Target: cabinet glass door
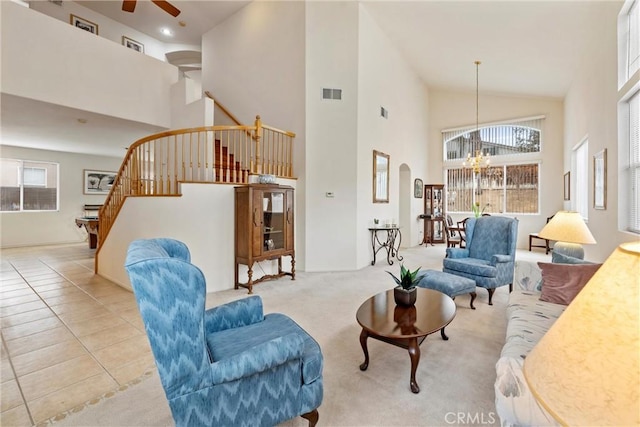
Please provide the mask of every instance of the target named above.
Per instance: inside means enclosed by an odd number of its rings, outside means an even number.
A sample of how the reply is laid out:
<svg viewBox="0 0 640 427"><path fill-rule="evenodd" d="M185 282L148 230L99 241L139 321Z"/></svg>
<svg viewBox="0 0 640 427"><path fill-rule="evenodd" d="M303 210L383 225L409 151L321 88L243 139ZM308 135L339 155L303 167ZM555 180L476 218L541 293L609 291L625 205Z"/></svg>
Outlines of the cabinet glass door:
<svg viewBox="0 0 640 427"><path fill-rule="evenodd" d="M442 188L434 188L433 191L433 216L436 217L441 217L443 216L442 195L443 191Z"/></svg>
<svg viewBox="0 0 640 427"><path fill-rule="evenodd" d="M284 192L263 192L263 251L267 252L284 248L284 231L285 219Z"/></svg>

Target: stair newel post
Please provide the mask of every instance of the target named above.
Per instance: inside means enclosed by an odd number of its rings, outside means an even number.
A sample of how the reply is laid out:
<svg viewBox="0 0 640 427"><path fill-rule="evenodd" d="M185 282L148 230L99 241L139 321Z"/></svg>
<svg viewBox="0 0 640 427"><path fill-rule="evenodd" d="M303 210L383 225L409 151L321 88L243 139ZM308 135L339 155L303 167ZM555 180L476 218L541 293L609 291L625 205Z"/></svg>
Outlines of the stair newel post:
<svg viewBox="0 0 640 427"><path fill-rule="evenodd" d="M251 171L254 173L261 174L263 169L261 161L262 162L260 154L261 150L260 146L261 142L262 132L262 124L261 119L259 115L256 116L255 125L255 168Z"/></svg>
<svg viewBox="0 0 640 427"><path fill-rule="evenodd" d="M135 195L139 194L141 180L140 182L140 174L138 168L139 167L138 162L138 155L137 157L138 150L137 146L131 153L130 159L131 169L130 167L131 173L131 183L132 187L131 192L134 196Z"/></svg>

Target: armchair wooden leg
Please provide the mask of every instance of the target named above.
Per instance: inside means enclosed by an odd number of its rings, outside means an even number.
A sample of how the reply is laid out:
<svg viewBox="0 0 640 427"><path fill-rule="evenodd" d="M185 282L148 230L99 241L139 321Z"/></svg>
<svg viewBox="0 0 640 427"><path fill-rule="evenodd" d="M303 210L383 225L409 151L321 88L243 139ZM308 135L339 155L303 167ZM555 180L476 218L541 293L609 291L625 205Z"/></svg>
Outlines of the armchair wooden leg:
<svg viewBox="0 0 640 427"><path fill-rule="evenodd" d="M492 297L495 291L494 287L489 289L487 289L489 294L489 298L488 305L493 305L492 302Z"/></svg>
<svg viewBox="0 0 640 427"><path fill-rule="evenodd" d="M318 421L319 417L319 413L317 409L314 409L314 410L308 413L302 414L301 416L309 421L309 427L315 427Z"/></svg>

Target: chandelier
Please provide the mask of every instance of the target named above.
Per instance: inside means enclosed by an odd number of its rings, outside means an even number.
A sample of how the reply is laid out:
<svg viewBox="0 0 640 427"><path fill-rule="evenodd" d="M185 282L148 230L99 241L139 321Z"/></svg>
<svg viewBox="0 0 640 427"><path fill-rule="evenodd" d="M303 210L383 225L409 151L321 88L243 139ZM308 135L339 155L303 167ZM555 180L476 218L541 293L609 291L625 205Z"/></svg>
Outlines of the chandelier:
<svg viewBox="0 0 640 427"><path fill-rule="evenodd" d="M475 62L476 68L476 129L471 139L472 143L475 148L475 157L471 157L471 153L468 153L466 159L463 163L463 167L472 169L475 175L480 172L481 168L488 168L490 160L488 152L483 154L482 151L482 141L479 130L479 80L478 78L480 61L476 60Z"/></svg>

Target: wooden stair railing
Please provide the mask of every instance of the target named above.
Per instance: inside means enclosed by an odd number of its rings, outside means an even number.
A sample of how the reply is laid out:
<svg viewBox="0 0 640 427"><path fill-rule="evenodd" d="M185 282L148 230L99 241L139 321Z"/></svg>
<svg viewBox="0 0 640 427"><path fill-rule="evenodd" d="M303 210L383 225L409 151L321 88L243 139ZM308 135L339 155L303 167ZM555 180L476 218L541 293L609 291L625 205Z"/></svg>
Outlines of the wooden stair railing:
<svg viewBox="0 0 640 427"><path fill-rule="evenodd" d="M163 132L140 139L129 147L110 191L99 213L98 246L95 259L95 271L98 272L98 258L100 250L120 211L126 198L130 196L142 197L149 196L179 196L181 183L211 183L244 184L249 183L249 175L267 173L286 178L293 178L293 142L296 134L263 125L258 115L254 125L216 126L182 129Z"/></svg>

